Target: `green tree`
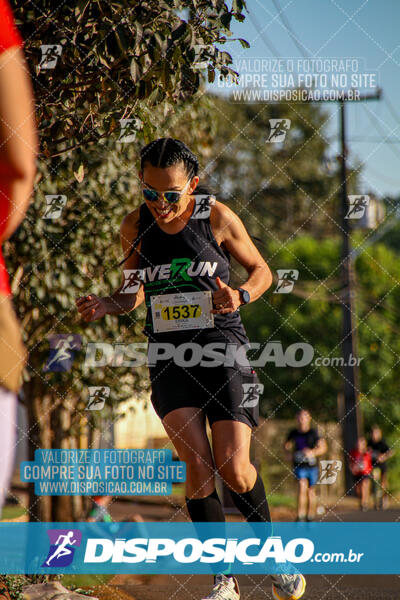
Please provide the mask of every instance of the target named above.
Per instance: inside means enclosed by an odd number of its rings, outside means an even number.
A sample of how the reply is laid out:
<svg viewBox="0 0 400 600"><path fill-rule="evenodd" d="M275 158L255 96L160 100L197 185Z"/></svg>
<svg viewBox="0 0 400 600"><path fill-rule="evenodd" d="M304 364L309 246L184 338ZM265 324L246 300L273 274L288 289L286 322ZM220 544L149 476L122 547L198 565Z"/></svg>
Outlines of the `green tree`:
<svg viewBox="0 0 400 600"><path fill-rule="evenodd" d="M326 127L331 117L319 103L240 103L232 97L212 96L217 133L212 146L210 160L206 170L211 186L217 191L221 199L229 203L241 216L253 234L263 239L265 244L278 240L283 243L294 236L307 232L319 238L340 233L338 219L340 203L339 162L332 156L331 139L327 137ZM291 125L283 143L267 143L270 132L270 119L291 119ZM357 169L349 171L349 194L357 188Z"/></svg>
<svg viewBox="0 0 400 600"><path fill-rule="evenodd" d="M248 333L251 341L263 343L279 341L285 353L290 345L300 343L310 344L314 350L314 357L334 356L339 357L341 352L340 341L341 313L340 298L338 294L338 274L335 270L340 261L339 242L334 240L317 240L309 236L300 236L282 247L277 243L273 246L269 261L270 267L274 272L278 268L299 270L299 278L291 293L274 293L278 282L258 301L242 311ZM277 418L292 418L295 411L301 407L307 407L318 412L318 418L326 419L336 415L336 398L341 386L340 370L336 368L315 368L312 364L303 367L275 366L274 357L259 372L265 386L264 399L261 409L264 415L273 415ZM301 356L300 350L295 356L299 360Z"/></svg>
<svg viewBox="0 0 400 600"><path fill-rule="evenodd" d="M33 78L42 150L46 156L53 156L79 147L97 143L119 128L119 119L134 118L132 127L148 139L154 135L152 107L162 104L170 108L192 97L199 89L204 78L201 62L207 64L208 78L212 80L216 73L236 75L230 66L232 59L229 53L220 49L231 35L230 26L232 19L243 20L244 0L233 0L231 9L221 0L118 0L113 2L80 0L73 3L51 0L25 1L21 3L14 2L13 7L18 25L25 41L25 51ZM58 57L54 68L44 68L42 45L53 47ZM245 40L240 40L244 46L249 46Z"/></svg>
<svg viewBox="0 0 400 600"><path fill-rule="evenodd" d="M263 343L280 340L284 350L298 342L310 344L315 351L311 364L301 367L277 367L272 361L257 370L265 387L261 409L265 417L291 418L300 407L310 408L316 420L331 420L337 417L337 396L342 387L341 364L315 365L315 359L325 357L341 357L341 335L342 312L339 277L340 243L338 239L317 240L309 236L301 236L280 249L278 244L270 262L271 266L299 269L299 278L290 294L273 294L276 285L257 302L244 309L242 313L250 341ZM395 476L400 467L398 442L400 429L400 412L398 400L398 366L400 362L400 348L398 319L400 268L397 254L383 244L376 244L360 255L356 262L356 299L358 353L360 360L360 403L366 430L377 421L394 446L396 456L391 488L396 489ZM355 246L361 241L361 233L354 237Z"/></svg>

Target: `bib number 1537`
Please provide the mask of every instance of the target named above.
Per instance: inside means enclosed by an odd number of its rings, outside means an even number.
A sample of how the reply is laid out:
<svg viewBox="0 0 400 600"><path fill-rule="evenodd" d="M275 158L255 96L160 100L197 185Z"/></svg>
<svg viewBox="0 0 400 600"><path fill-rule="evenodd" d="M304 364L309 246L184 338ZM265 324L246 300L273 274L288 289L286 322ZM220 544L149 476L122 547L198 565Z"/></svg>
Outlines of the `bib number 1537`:
<svg viewBox="0 0 400 600"><path fill-rule="evenodd" d="M161 311L161 317L165 320L175 320L200 317L201 313L201 308L199 304L183 304L185 305L165 306Z"/></svg>
<svg viewBox="0 0 400 600"><path fill-rule="evenodd" d="M211 291L200 292L180 293L159 295L151 297L151 307L154 331L161 332L179 330L208 328L214 326L213 314L211 313L212 305Z"/></svg>

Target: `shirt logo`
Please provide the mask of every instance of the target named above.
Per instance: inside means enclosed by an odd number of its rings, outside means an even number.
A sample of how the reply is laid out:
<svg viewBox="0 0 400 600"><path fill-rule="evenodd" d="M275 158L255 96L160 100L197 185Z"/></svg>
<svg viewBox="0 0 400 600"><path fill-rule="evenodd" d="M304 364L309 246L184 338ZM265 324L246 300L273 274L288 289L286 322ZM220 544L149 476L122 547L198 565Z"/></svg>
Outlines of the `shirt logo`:
<svg viewBox="0 0 400 600"><path fill-rule="evenodd" d="M146 283L162 280L181 281L192 281L193 277L212 277L217 269L218 262L203 261L195 262L188 258L175 258L168 264L155 265L154 267L147 267L144 269L135 271L138 279Z"/></svg>
<svg viewBox="0 0 400 600"><path fill-rule="evenodd" d="M191 264L191 260L188 258L179 258L177 259L173 259L170 267L171 275L170 279L175 280L173 279L181 278L189 282L192 278L188 275L187 271Z"/></svg>

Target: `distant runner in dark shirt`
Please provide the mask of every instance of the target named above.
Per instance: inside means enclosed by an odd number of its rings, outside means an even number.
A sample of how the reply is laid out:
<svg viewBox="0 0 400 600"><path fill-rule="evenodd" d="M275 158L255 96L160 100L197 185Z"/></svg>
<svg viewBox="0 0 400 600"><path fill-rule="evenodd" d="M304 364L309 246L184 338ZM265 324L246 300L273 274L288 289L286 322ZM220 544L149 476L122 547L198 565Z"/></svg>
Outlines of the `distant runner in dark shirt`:
<svg viewBox="0 0 400 600"><path fill-rule="evenodd" d="M393 452L388 445L383 437L381 428L377 425L373 425L371 429L371 434L368 440L368 447L371 455L373 471L372 473L375 486L375 508L377 509L384 508L387 503L387 460L393 456Z"/></svg>
<svg viewBox="0 0 400 600"><path fill-rule="evenodd" d="M325 453L327 449L326 443L324 439L320 438L316 429L311 427L311 416L308 410L301 410L296 414L297 424L297 428L291 430L288 435L285 445L286 452L290 454L293 462L294 474L299 481L298 494L297 520L302 521L306 520L310 521L315 518L316 499L314 487L318 479L319 471L317 457Z"/></svg>

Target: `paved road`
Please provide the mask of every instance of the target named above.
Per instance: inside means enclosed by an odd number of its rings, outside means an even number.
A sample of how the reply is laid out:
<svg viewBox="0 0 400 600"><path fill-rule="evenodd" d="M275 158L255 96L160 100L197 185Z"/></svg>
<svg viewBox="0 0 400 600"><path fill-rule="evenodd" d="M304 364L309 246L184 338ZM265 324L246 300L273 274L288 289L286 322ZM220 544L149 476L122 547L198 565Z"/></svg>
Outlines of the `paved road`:
<svg viewBox="0 0 400 600"><path fill-rule="evenodd" d="M307 587L305 600L400 600L400 578L396 576L347 576L334 575L325 576L309 575L307 579ZM153 583L135 585L131 583L107 586L100 600L127 600L128 598L136 600L199 600L207 595L210 590L210 576L164 576L165 583L161 583L161 578L156 578ZM269 578L261 576L242 576L239 579L242 600L268 600L272 598Z"/></svg>
<svg viewBox="0 0 400 600"><path fill-rule="evenodd" d="M210 592L211 579L209 576L168 575L158 576L135 576L121 575L115 577L99 596L101 600L200 600ZM318 575L308 575L307 580L307 590L304 600L400 600L400 576L388 575L381 576L373 575L364 575L360 576L350 575L330 575L326 576ZM336 511L327 512L321 520L325 521L382 522L394 522L400 520L400 510L393 509L377 512L372 510L365 513L357 511L345 511L341 508ZM240 585L242 600L268 600L272 599L270 581L268 577L262 576L242 576L238 577ZM399 551L399 572L400 570L400 549Z"/></svg>

